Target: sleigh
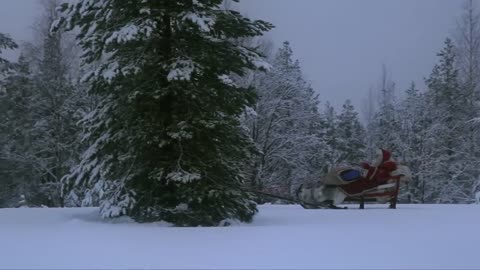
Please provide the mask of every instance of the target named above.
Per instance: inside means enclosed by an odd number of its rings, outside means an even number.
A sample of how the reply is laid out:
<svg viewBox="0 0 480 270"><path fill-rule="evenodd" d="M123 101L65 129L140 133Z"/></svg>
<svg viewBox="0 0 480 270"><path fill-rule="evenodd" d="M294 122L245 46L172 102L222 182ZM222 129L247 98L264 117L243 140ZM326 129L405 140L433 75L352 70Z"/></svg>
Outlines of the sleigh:
<svg viewBox="0 0 480 270"><path fill-rule="evenodd" d="M400 167L386 179L380 182L365 179L360 170L349 168L338 168L332 171L315 183L300 186L297 192L297 199L302 206L307 209L326 208L339 208L336 205L346 202L358 202L360 205L360 209L364 209L366 202L386 203L389 202L389 208L394 209L396 208L401 181L410 179L410 172L407 166L398 166Z"/></svg>
<svg viewBox="0 0 480 270"><path fill-rule="evenodd" d="M347 196L344 200L344 202L358 202L360 210L365 208L365 202L382 203L389 202L389 209L396 209L400 187L401 180L405 176L401 175L396 176L392 176L388 179L386 183L377 186L370 189L364 190L363 192L355 194L350 194L346 193Z"/></svg>

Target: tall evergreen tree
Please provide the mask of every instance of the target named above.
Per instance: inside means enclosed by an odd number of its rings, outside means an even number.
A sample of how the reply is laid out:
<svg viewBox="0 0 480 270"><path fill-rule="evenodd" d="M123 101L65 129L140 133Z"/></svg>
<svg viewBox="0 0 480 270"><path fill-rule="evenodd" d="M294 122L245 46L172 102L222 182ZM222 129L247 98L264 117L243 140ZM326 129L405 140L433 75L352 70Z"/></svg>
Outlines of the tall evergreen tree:
<svg viewBox="0 0 480 270"><path fill-rule="evenodd" d="M19 188L17 179L23 176L20 172L27 174L28 168L24 163L18 163L13 160L15 158L10 154L15 146L14 140L22 136L22 125L18 125L17 118L23 114L16 114L20 109L24 114L24 100L18 91L12 91L8 86L13 77L21 74L22 70L19 65L15 65L3 58L1 54L4 49L13 49L17 48L17 44L7 35L0 33L0 207L9 207L13 206L17 198L15 197Z"/></svg>
<svg viewBox="0 0 480 270"><path fill-rule="evenodd" d="M478 1L466 0L464 2L462 13L458 21L455 41L457 58L456 65L459 72L459 80L460 86L465 97L465 104L463 104L468 119L478 119L480 116L480 27L480 10L478 5ZM464 143L466 146L466 154L474 160L479 160L480 156L480 126L474 121L469 121L464 133ZM471 166L475 168L469 172L472 178L480 179L480 164ZM476 186L474 186L472 192L475 192Z"/></svg>
<svg viewBox="0 0 480 270"><path fill-rule="evenodd" d="M472 0L465 0L462 13L458 21L455 43L456 53L457 57L456 66L459 72L458 76L459 82L465 95L467 96L468 101L464 106L470 107L469 110L470 118L478 117L478 110L475 103L480 99L479 91L480 77L480 13L477 2Z"/></svg>
<svg viewBox="0 0 480 270"><path fill-rule="evenodd" d="M348 163L357 163L366 158L365 147L366 147L365 138L365 131L360 122L358 118L358 114L355 109L350 100L346 100L342 107L342 111L337 118L338 119L336 135L339 149L342 154L341 160Z"/></svg>
<svg viewBox="0 0 480 270"><path fill-rule="evenodd" d="M31 131L35 124L30 110L30 106L33 101L32 96L32 91L31 74L29 70L29 63L25 61L24 57L20 55L18 63L15 64L15 70L5 79L5 94L0 101L0 117L2 125L1 132L3 136L2 149L0 154L0 158L7 167L4 172L8 175L9 181L15 182L12 189L8 189L13 197L19 197L20 193L26 194L29 186L35 183L36 175L38 172L37 168L41 166L31 154L32 138Z"/></svg>
<svg viewBox="0 0 480 270"><path fill-rule="evenodd" d="M389 77L389 75L385 66L383 66L379 88L378 110L375 114L373 120L373 133L374 145L371 145L375 148L382 148L387 149L390 151L397 151L401 142L401 138L399 137L400 127L398 116L396 96L395 91L395 84Z"/></svg>
<svg viewBox="0 0 480 270"><path fill-rule="evenodd" d="M433 107L428 104L424 93L421 92L412 81L411 85L406 91L406 98L400 103L400 107L398 112L400 125L400 136L402 140L396 152L398 158L403 164L408 166L412 172L412 179L405 183L405 188L401 188L400 200L410 203L424 203L431 199L430 193L431 189L431 176L429 168L436 161L431 158L430 139L435 131L435 127L431 125L431 117L430 110Z"/></svg>
<svg viewBox="0 0 480 270"><path fill-rule="evenodd" d="M28 206L62 206L64 201L61 195L61 179L79 156L79 129L76 123L80 118L83 97L81 88L76 89L71 82L63 45L64 32L49 33L48 29L58 15L55 9L58 4L57 0L43 1L45 9L40 21L36 25L38 40L22 48L22 55L5 81L6 97L7 105L3 106L6 111L5 115L5 122L9 127L6 131L9 139L2 156L13 165L10 171L10 178L21 184L13 194L18 197L23 194Z"/></svg>
<svg viewBox="0 0 480 270"><path fill-rule="evenodd" d="M0 33L0 76L2 72L3 73L8 70L7 69L11 68L11 63L7 60L1 57L2 51L6 49L15 49L19 46L7 35L2 33Z"/></svg>
<svg viewBox="0 0 480 270"><path fill-rule="evenodd" d="M66 23L67 29L80 28L79 40L84 50L84 60L86 64L99 63L99 68L86 78L90 83L89 94L98 95L101 103L84 121L89 148L85 153L81 162L65 180L66 186L86 185L100 196L101 214L105 217L128 215L141 222L162 220L179 225L219 225L230 219L250 221L256 211L255 205L240 188L245 179L242 173L248 142L240 127L238 117L244 108L255 101L253 90L237 87L228 76L232 73L242 74L247 70L263 66L262 58L252 49L234 44L236 38L260 35L271 28L271 24L261 21L251 21L233 10L221 10L222 0L184 1L137 0L133 1L102 0L98 1L80 1L73 5L64 5L65 18L58 23Z"/></svg>
<svg viewBox="0 0 480 270"><path fill-rule="evenodd" d="M435 162L431 168L432 172L432 179L435 179L434 186L436 190L433 194L436 198L436 202L459 202L474 197L470 193L473 181L469 172L472 168L474 160L468 154L469 150L465 149L466 144L461 139L466 130L466 123L468 119L468 113L465 108L466 100L466 96L459 85L458 71L456 67L456 59L455 48L452 41L447 38L445 42L445 46L438 55L440 57L439 64L436 65L427 81L428 86L427 99L433 107L430 111L431 113L431 123L436 130L435 134L432 134L431 152Z"/></svg>
<svg viewBox="0 0 480 270"><path fill-rule="evenodd" d="M375 154L376 150L375 137L374 131L375 123L375 116L377 109L376 107L377 103L375 102L376 92L373 87L370 87L368 94L364 99L362 109L363 117L363 121L365 129L366 152L367 158L373 158Z"/></svg>
<svg viewBox="0 0 480 270"><path fill-rule="evenodd" d="M323 136L326 143L326 148L324 152L324 164L321 171L324 174L328 173L332 168L342 163L342 154L340 150L340 144L338 136L337 138L338 130L337 132L338 124L337 114L334 107L328 102L326 102L323 114L322 121Z"/></svg>
<svg viewBox="0 0 480 270"><path fill-rule="evenodd" d="M40 44L43 54L36 65L38 69L34 75L33 82L35 89L35 100L30 106L36 120L36 127L33 131L36 141L34 147L37 154L37 158L41 160L45 169L41 181L44 188L51 196L53 206L63 206L64 200L60 193L60 180L78 160L80 142L79 141L79 129L76 123L81 119L81 107L85 105L81 96L83 94L82 88L75 88L69 76L69 70L67 66L67 58L64 54L64 32L58 31L52 34L45 31L38 34L44 39ZM51 25L58 17L58 13L55 9L59 1L52 0L45 2L44 25Z"/></svg>

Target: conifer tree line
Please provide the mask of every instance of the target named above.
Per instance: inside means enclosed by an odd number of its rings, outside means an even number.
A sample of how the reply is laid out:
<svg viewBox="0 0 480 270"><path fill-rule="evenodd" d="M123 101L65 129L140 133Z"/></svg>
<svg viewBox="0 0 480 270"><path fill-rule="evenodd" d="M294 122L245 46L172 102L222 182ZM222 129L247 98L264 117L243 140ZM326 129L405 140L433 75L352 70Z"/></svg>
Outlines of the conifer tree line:
<svg viewBox="0 0 480 270"><path fill-rule="evenodd" d="M480 11L473 1L466 1L455 35L447 39L438 54L438 61L423 86L413 84L407 89L397 89L385 66L382 70L378 86L371 91L363 108L355 109L351 100L346 100L341 108L335 108L320 97L305 77L289 42L274 45L261 36L274 27L265 21L246 18L221 0L134 0L82 0L72 4L62 4L60 0L48 0L31 43L18 44L5 33L0 33L0 207L65 207L98 206L103 217L129 216L139 222L164 220L178 225L226 225L239 221L249 222L257 211L256 204L266 200L247 191L253 189L292 197L299 185L319 178L335 166L355 164L370 158L377 147L391 150L398 161L410 166L414 178L402 188L401 201L408 203L470 203L480 185L479 174L480 139L479 135L480 103ZM21 52L17 61L10 62L1 57L2 50L17 49Z"/></svg>

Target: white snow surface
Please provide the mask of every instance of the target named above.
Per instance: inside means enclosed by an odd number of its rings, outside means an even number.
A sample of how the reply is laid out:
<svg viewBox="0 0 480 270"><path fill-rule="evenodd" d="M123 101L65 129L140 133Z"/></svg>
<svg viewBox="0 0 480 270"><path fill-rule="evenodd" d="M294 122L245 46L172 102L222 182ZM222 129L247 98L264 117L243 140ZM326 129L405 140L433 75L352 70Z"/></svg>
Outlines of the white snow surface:
<svg viewBox="0 0 480 270"><path fill-rule="evenodd" d="M480 269L480 259L478 255L480 216L480 205L399 205L397 210L386 209L386 205L367 205L367 209L360 210L353 207L347 210L305 210L299 206L261 205L259 213L252 224L239 224L228 227L199 227L179 228L160 223L148 224L137 224L126 218L111 220L103 220L99 217L97 208L73 208L67 209L37 208L0 209L0 268L5 269L165 269L193 268L198 269L328 269L348 268L377 269Z"/></svg>

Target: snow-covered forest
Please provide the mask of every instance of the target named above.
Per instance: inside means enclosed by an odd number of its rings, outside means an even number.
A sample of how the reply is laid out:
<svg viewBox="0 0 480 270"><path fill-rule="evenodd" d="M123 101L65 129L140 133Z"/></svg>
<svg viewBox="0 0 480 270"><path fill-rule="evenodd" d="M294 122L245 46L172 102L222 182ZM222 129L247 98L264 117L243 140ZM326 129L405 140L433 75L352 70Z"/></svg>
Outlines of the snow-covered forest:
<svg viewBox="0 0 480 270"><path fill-rule="evenodd" d="M372 159L376 148L389 149L397 161L411 168L413 178L400 188L400 203L473 203L480 188L480 30L480 5L471 0L458 5L462 13L451 36L447 36L424 87L414 83L407 89L399 89L386 66L371 80L377 82L360 108L355 108L351 100L346 100L340 109L321 98L305 76L289 41L277 45L263 35L276 26L262 20L254 20L232 9L230 0L148 1L85 0L63 5L61 0L44 1L43 17L35 23L33 41L20 43L5 33L0 34L0 207L75 207L98 206L103 217L129 216L138 222L165 221L179 225L222 225L234 220L251 221L257 210L256 204L268 200L247 191L254 190L292 196L301 184L317 179L334 167L342 164L353 165ZM19 50L18 60L8 62L1 54L5 50Z"/></svg>

